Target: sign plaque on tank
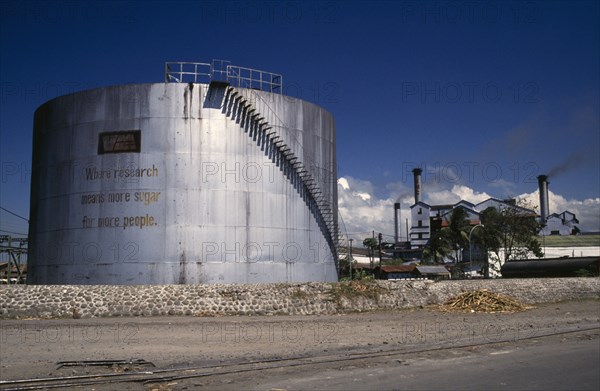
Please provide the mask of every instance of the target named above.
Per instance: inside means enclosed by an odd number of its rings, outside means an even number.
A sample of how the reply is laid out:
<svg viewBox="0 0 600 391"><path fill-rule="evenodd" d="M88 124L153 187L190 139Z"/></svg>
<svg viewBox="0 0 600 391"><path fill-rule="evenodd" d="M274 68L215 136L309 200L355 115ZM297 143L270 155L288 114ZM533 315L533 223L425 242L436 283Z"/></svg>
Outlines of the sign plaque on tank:
<svg viewBox="0 0 600 391"><path fill-rule="evenodd" d="M132 152L139 153L141 149L141 130L132 130L130 131L104 132L99 134L98 154L115 153L121 153Z"/></svg>

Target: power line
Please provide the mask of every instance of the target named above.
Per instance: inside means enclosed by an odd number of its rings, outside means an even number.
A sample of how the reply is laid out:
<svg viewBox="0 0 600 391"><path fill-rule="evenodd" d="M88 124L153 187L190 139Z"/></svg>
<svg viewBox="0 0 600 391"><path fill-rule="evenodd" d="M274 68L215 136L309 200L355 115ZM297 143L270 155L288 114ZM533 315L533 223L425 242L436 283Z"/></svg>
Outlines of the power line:
<svg viewBox="0 0 600 391"><path fill-rule="evenodd" d="M28 222L30 221L24 217L21 216L5 208L0 206L0 210L1 209L12 215L22 219Z"/></svg>
<svg viewBox="0 0 600 391"><path fill-rule="evenodd" d="M1 230L0 228L0 232L2 232L14 234L27 236L28 235L23 233L11 231L5 230Z"/></svg>
<svg viewBox="0 0 600 391"><path fill-rule="evenodd" d="M348 235L365 234L371 234L372 232L372 230L368 231L361 231L351 232L347 232ZM383 236L392 237L394 237L394 235L390 234L382 233ZM377 232L376 230L375 232Z"/></svg>

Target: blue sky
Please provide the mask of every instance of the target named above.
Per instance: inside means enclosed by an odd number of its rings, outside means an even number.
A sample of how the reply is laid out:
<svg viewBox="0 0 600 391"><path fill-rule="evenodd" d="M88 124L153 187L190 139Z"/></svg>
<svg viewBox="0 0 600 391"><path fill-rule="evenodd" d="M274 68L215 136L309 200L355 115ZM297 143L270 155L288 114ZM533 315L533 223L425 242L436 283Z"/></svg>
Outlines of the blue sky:
<svg viewBox="0 0 600 391"><path fill-rule="evenodd" d="M599 215L600 187L599 72L600 20L599 3L570 1L496 2L301 2L297 1L223 2L1 2L0 39L0 148L2 168L0 206L28 217L33 112L48 99L74 91L107 85L163 81L164 61L209 61L214 58L227 59L235 64L284 74L284 91L327 108L336 117L337 131L338 176L351 179L354 193L369 192L370 206L400 197L408 205L412 178L408 173L415 166L425 167L426 189L451 192L459 186L472 192L501 197L533 193L537 187L535 176L552 172L550 190L565 201L556 206L587 205L578 212ZM23 222L2 212L0 230L24 232ZM380 221L371 225L390 233L389 221ZM587 221L587 230L600 230L597 218ZM364 224L351 229L371 230Z"/></svg>

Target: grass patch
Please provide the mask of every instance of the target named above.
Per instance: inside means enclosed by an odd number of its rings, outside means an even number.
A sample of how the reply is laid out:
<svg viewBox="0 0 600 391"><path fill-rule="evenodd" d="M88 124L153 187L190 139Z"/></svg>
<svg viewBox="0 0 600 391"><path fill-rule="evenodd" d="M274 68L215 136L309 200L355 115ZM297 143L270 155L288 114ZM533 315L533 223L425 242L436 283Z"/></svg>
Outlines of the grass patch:
<svg viewBox="0 0 600 391"><path fill-rule="evenodd" d="M332 301L336 303L337 307L340 308L344 299L354 304L358 299L366 299L374 301L378 303L381 295L387 292L387 289L380 286L374 281L355 280L351 282L345 282L335 283L331 285L331 290L329 293Z"/></svg>
<svg viewBox="0 0 600 391"><path fill-rule="evenodd" d="M600 235L580 235L558 236L554 236L550 235L552 236L538 237L539 242L542 246L551 247L587 247L600 246Z"/></svg>

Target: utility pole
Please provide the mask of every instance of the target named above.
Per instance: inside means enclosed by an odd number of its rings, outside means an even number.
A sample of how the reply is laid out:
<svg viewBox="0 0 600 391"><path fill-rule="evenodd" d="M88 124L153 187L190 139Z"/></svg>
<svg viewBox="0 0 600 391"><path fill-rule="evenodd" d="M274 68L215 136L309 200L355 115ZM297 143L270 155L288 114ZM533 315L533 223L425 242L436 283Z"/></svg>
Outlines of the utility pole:
<svg viewBox="0 0 600 391"><path fill-rule="evenodd" d="M350 280L354 279L353 278L353 267L352 248L352 244L353 240L351 237L349 240L349 256L350 274Z"/></svg>
<svg viewBox="0 0 600 391"><path fill-rule="evenodd" d="M378 236L379 257L379 262L380 272L381 274L382 258L382 233L379 233Z"/></svg>
<svg viewBox="0 0 600 391"><path fill-rule="evenodd" d="M371 264L371 272L374 266L374 248L371 248L370 250L371 260L370 258ZM375 234L373 229L372 234L372 238L374 242L375 239Z"/></svg>
<svg viewBox="0 0 600 391"><path fill-rule="evenodd" d="M479 223L471 228L468 236L469 250L469 276L472 272L472 249L471 236L475 228L479 227L484 228L484 225L479 222ZM485 278L489 278L489 266L486 260L486 265Z"/></svg>

